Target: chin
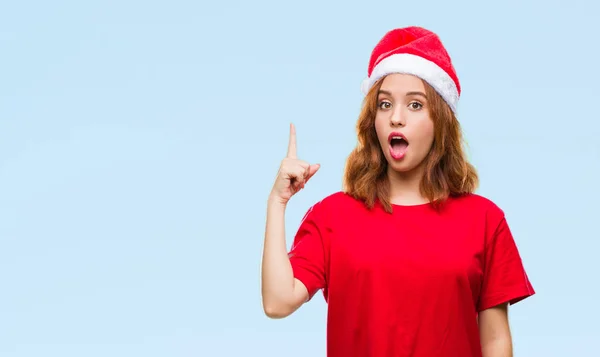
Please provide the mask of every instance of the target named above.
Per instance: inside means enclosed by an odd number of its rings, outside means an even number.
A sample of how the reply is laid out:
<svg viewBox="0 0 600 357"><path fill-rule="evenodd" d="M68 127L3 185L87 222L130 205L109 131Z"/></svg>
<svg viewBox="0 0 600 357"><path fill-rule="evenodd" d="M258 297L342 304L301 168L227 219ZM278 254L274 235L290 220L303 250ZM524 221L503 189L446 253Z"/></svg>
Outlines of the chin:
<svg viewBox="0 0 600 357"><path fill-rule="evenodd" d="M409 160L405 157L401 159L400 160L389 157L386 156L388 167L394 171L400 173L406 173L411 171L415 169L416 165L411 164L410 160Z"/></svg>
<svg viewBox="0 0 600 357"><path fill-rule="evenodd" d="M394 171L394 172L401 173L407 173L412 171L415 169L414 165L409 165L395 162L389 163L388 161L388 167Z"/></svg>

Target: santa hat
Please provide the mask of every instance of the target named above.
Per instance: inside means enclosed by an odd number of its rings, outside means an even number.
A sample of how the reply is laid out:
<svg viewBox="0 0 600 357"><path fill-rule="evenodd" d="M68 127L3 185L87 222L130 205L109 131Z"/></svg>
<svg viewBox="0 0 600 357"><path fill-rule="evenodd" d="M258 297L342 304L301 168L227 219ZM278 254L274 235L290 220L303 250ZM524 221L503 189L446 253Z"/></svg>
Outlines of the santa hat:
<svg viewBox="0 0 600 357"><path fill-rule="evenodd" d="M461 90L459 81L449 55L438 36L429 30L419 27L407 27L392 30L385 34L373 50L370 58L368 70L368 78L364 79L361 86L362 92L366 95L377 80L389 74L400 73L415 75L425 81L438 92L455 114Z"/></svg>

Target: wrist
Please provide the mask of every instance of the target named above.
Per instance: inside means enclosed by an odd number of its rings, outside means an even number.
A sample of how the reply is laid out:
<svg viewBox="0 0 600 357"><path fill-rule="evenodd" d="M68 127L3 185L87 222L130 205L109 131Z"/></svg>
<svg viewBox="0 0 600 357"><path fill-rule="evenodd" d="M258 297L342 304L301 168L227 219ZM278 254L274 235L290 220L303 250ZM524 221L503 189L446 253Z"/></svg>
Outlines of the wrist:
<svg viewBox="0 0 600 357"><path fill-rule="evenodd" d="M287 205L287 203L278 196L274 194L270 194L268 198L267 203L269 208L273 207L274 208L281 208L285 209Z"/></svg>

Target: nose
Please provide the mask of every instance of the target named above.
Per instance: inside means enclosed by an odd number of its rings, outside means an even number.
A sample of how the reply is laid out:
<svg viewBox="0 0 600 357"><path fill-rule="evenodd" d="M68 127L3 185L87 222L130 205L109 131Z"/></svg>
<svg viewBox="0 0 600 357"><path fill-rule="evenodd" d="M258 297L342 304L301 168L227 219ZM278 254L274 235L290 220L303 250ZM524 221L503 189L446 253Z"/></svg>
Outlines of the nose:
<svg viewBox="0 0 600 357"><path fill-rule="evenodd" d="M397 108L392 114L390 120L390 124L393 126L403 126L406 124L404 114L401 108Z"/></svg>

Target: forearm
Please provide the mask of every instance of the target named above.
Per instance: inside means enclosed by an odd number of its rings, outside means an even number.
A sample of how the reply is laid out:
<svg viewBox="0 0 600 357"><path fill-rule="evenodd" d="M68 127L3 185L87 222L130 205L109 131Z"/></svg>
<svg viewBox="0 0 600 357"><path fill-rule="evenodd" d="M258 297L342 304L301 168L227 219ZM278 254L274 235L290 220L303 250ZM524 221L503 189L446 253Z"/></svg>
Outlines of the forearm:
<svg viewBox="0 0 600 357"><path fill-rule="evenodd" d="M482 341L482 357L513 357L513 351L511 338L509 336L505 336L486 341Z"/></svg>
<svg viewBox="0 0 600 357"><path fill-rule="evenodd" d="M285 233L285 206L275 199L269 199L268 203L263 255L262 266L262 292L263 306L268 316L286 315L294 308L294 279L292 267L287 252Z"/></svg>

